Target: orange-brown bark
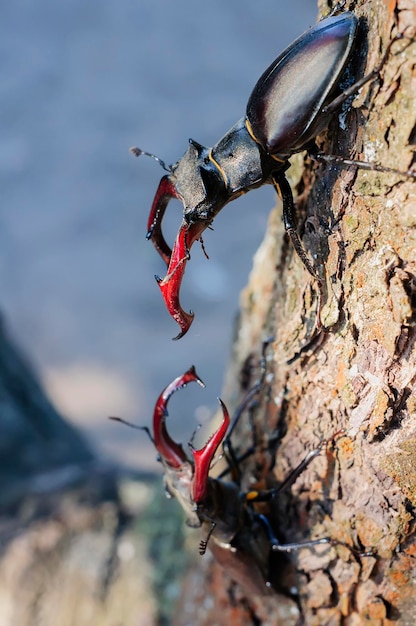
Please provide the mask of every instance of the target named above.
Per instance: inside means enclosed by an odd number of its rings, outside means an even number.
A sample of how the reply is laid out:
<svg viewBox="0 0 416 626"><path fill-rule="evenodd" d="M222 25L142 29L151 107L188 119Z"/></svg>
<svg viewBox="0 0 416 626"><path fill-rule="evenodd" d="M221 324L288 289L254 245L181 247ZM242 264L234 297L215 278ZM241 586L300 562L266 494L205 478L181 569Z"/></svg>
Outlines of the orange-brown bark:
<svg viewBox="0 0 416 626"><path fill-rule="evenodd" d="M416 460L416 180L390 173L314 164L305 156L305 169L297 182L298 206L304 228L303 242L324 280L322 321L327 330L316 333L317 289L285 238L280 207L272 212L265 239L256 255L249 282L241 297L241 312L223 398L231 410L243 397L239 376L252 355L258 360L262 340L273 334L275 340L269 349L268 378L255 417L259 445L255 456L244 464L247 485L254 475L263 487L283 480L309 450L342 428L346 432L301 475L286 497L279 498L266 510L283 540L292 541L328 536L348 546L374 550L374 556L360 557L345 546L324 547L291 553L288 566L277 560L271 576L286 588L286 593L264 602L245 596L230 580L226 573L208 557L198 575L189 579L184 594L186 601L176 623L232 625L253 624L415 624L415 564L414 511L415 504ZM374 162L404 171L411 167L416 130L416 9L413 0L377 2L346 2L363 21L355 69L362 76L378 64L389 41L400 31L408 37L395 43L379 79L364 87L348 111L336 116L319 144L325 152ZM244 418L237 433L243 448L250 436L250 428ZM251 382L257 377L256 368L250 368ZM277 431L281 438L274 445L270 443Z"/></svg>

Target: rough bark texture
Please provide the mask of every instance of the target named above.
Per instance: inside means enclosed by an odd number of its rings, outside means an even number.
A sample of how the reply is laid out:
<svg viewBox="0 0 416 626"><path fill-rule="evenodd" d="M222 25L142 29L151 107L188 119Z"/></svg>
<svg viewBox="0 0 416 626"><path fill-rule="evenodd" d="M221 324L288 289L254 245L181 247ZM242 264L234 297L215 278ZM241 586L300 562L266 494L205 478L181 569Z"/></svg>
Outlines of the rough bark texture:
<svg viewBox="0 0 416 626"><path fill-rule="evenodd" d="M244 464L245 485L250 485L255 478L262 486L279 483L318 442L345 428L345 433L307 468L286 496L274 501L267 512L285 542L328 536L349 546L374 550L374 556L360 557L341 545L291 553L288 566L272 561L272 579L278 579L287 592L266 600L245 596L210 556L204 557L197 572L188 579L176 624L218 625L277 624L335 625L386 624L414 625L416 620L414 509L416 477L416 343L416 183L406 177L348 167L317 165L305 158L305 171L297 182L298 208L304 227L303 242L325 282L322 320L328 330L315 334L317 289L287 241L282 224L280 208L272 212L266 237L257 253L248 286L243 293L233 353L223 398L232 410L258 375L256 368L262 340L273 334L275 339L268 352L268 378L255 414L258 444L256 454ZM360 77L376 66L392 36L403 31L411 38L396 42L379 79L364 88L351 107L334 117L328 132L317 141L324 152L372 161L406 171L412 164L416 125L416 10L414 0L359 1L346 3L362 20L359 44L352 68ZM251 436L249 423L243 419L235 439L242 450ZM281 438L270 445L276 432ZM321 1L322 12L329 8Z"/></svg>
<svg viewBox="0 0 416 626"><path fill-rule="evenodd" d="M46 493L29 493L21 499L13 515L2 513L0 520L0 626L91 626L116 626L153 626L156 622L157 609L152 590L152 567L143 538L132 530L126 510L115 493L111 494L109 488L115 488L114 476L91 467L90 476L64 489ZM135 487L138 494L139 509L135 513L143 514L150 494L147 486Z"/></svg>

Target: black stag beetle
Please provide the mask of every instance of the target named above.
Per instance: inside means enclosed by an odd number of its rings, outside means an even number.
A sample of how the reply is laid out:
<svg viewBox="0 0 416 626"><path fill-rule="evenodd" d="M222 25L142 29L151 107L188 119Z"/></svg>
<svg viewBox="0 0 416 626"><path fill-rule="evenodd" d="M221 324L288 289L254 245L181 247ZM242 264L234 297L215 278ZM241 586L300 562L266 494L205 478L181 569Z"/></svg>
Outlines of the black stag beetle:
<svg viewBox="0 0 416 626"><path fill-rule="evenodd" d="M188 330L195 314L184 311L180 303L180 287L193 242L202 240L202 234L225 205L250 190L271 183L282 200L284 225L296 251L308 272L319 282L319 278L307 256L297 233L293 195L285 173L290 166L289 159L292 155L308 148L313 154L314 138L327 127L330 117L345 100L378 75L390 49L390 44L379 67L336 97L340 93L339 85L354 48L358 21L352 12L346 12L340 15L328 17L302 35L277 57L258 80L248 101L246 113L213 148L206 148L190 138L188 150L181 159L169 167L159 158L138 148L130 149L135 156L145 154L156 159L169 173L161 179L149 214L147 238L151 240L167 266L167 274L163 279L155 276L168 310L180 327L180 332L175 339L182 337ZM162 234L162 222L168 203L173 197L182 201L184 208L183 219L172 250ZM393 169L333 157L334 160L382 171L398 171Z"/></svg>
<svg viewBox="0 0 416 626"><path fill-rule="evenodd" d="M266 367L263 364L261 381L250 390L231 421L224 402L219 400L223 415L221 424L205 444L198 450L190 443L191 460L185 453L182 447L171 438L166 427L166 420L168 416L167 405L173 393L194 381L204 387L193 366L174 380L162 391L155 405L153 420L153 431L150 435L164 469L164 482L168 494L178 500L185 514L187 525L196 528L203 527L204 538L200 543L199 551L202 556L208 547L233 580L240 584L249 592L259 595L274 593L269 577L270 556L274 552L284 552L322 544L338 544L328 537L296 543L281 544L276 537L267 518L255 510L255 503L270 500L294 483L310 462L324 449L328 442L324 441L307 455L303 460L276 489L241 492L238 479L226 481L222 480L228 469L215 479L209 475L211 466L218 448L223 445L224 453L234 467L234 476L239 476L238 458L231 450L230 436L240 416L263 385Z"/></svg>

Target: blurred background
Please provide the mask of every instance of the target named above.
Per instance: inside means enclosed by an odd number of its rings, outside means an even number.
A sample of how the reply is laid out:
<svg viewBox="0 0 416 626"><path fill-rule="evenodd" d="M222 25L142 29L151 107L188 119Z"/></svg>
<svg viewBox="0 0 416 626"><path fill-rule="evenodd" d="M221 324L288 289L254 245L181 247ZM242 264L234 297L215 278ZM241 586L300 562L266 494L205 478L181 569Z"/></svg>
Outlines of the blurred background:
<svg viewBox="0 0 416 626"><path fill-rule="evenodd" d="M1 106L0 175L2 200L0 210L0 268L1 308L8 329L33 364L57 409L81 429L101 455L142 468L154 466L156 456L146 437L105 419L115 414L140 424L149 424L155 399L164 386L194 363L208 389L189 388L171 401L172 428L174 436L186 441L197 423L205 421L216 409L231 345L232 330L241 288L245 285L252 257L263 236L269 211L276 201L272 188L263 188L229 205L215 220L215 231L204 235L209 262L198 245L194 246L181 291L183 308L195 310L195 320L189 333L179 342L170 341L179 330L166 311L153 275L166 273L162 262L152 245L145 240L147 217L162 171L150 158L133 159L127 149L134 144L173 164L186 150L189 137L211 146L244 114L246 102L257 78L286 45L317 20L315 0L294 0L290 3L273 0L226 2L103 0L24 0L3 4L0 24ZM182 205L172 201L167 214L168 241L172 241L181 219Z"/></svg>

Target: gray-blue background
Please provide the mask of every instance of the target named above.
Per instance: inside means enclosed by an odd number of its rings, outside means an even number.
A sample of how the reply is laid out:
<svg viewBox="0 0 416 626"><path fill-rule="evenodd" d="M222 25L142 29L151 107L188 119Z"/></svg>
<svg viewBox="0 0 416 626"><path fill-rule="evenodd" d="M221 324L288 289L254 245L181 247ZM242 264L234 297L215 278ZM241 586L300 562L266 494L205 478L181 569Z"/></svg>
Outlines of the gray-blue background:
<svg viewBox="0 0 416 626"><path fill-rule="evenodd" d="M167 314L153 275L164 274L164 265L145 236L147 216L162 170L149 159L134 160L127 148L136 144L173 163L185 152L189 136L210 146L244 113L246 101L258 77L280 51L317 19L314 0L167 1L157 0L20 0L2 3L0 27L0 190L0 305L9 328L34 363L59 410L82 426L100 451L137 464L150 463L154 456L148 441L138 433L105 420L108 414L120 414L139 423L150 423L152 406L161 388L193 363L209 388L204 391L189 388L172 401L172 428L183 437L215 408L230 347L231 330L240 292L246 281L253 254L261 240L274 199L272 189L262 189L226 207L204 239L210 262L196 243L182 289L182 305L197 314L189 334L179 342L170 341L178 330ZM180 221L180 203L170 203L168 225L171 241Z"/></svg>

